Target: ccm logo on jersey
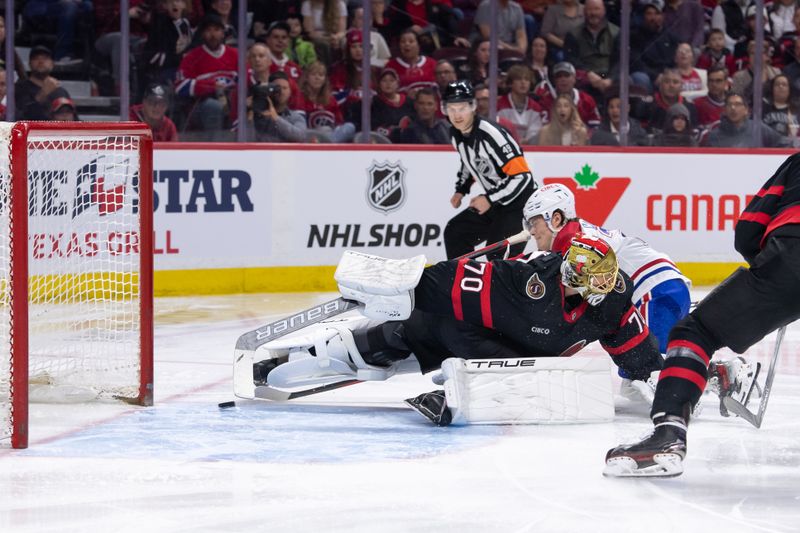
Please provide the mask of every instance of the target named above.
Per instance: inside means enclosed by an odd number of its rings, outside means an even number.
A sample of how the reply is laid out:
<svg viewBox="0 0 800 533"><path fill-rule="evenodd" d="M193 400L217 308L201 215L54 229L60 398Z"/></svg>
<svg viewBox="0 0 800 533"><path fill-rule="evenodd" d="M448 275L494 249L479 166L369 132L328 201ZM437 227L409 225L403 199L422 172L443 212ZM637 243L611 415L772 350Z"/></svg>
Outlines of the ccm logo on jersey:
<svg viewBox="0 0 800 533"><path fill-rule="evenodd" d="M504 360L500 359L498 360L471 360L467 361L468 365L475 368L487 368L498 367L503 368L526 367L531 367L535 365L536 359L520 359Z"/></svg>

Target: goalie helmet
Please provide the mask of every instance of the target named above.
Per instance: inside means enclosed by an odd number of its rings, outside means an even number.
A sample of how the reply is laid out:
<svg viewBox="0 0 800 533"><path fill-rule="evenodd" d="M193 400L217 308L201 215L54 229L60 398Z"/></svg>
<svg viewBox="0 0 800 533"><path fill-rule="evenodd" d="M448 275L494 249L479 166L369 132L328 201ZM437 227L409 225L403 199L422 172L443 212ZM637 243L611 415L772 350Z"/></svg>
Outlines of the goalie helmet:
<svg viewBox="0 0 800 533"><path fill-rule="evenodd" d="M544 186L536 190L528 199L523 209L523 227L530 232L531 226L530 221L533 217L541 215L544 219L549 229L555 233L559 230L551 226L551 220L553 215L557 210L562 212L567 219L576 218L575 199L573 193L564 185L557 183L553 183Z"/></svg>
<svg viewBox="0 0 800 533"><path fill-rule="evenodd" d="M615 253L609 244L601 239L592 238L579 232L572 239L561 266L562 282L565 286L576 289L586 299L593 303L593 298L598 304L602 297L612 291L616 285L619 268Z"/></svg>

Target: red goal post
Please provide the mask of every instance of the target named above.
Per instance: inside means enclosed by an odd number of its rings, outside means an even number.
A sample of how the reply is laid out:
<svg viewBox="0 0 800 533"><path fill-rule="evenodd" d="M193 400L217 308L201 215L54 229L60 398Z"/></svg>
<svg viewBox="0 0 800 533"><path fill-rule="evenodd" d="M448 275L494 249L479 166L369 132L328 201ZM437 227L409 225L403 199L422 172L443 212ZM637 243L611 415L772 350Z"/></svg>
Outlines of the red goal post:
<svg viewBox="0 0 800 533"><path fill-rule="evenodd" d="M7 438L15 449L28 446L28 403L36 399L61 402L114 399L142 405L153 404L153 305L152 294L153 248L152 134L144 123L19 122L0 124L0 445Z"/></svg>

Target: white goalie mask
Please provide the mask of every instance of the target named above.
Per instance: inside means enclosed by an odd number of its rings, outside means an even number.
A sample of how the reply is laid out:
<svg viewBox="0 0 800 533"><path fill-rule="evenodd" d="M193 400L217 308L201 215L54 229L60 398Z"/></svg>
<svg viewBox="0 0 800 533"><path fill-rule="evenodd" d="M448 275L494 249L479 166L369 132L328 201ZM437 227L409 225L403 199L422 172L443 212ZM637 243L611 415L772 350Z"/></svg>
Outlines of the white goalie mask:
<svg viewBox="0 0 800 533"><path fill-rule="evenodd" d="M562 212L565 218L569 219L577 217L575 206L575 199L573 193L564 185L557 183L553 183L544 186L536 190L528 199L523 209L523 227L528 231L532 230L530 221L533 217L541 215L547 224L548 228L556 234L559 230L553 227L551 223L552 216L557 210Z"/></svg>

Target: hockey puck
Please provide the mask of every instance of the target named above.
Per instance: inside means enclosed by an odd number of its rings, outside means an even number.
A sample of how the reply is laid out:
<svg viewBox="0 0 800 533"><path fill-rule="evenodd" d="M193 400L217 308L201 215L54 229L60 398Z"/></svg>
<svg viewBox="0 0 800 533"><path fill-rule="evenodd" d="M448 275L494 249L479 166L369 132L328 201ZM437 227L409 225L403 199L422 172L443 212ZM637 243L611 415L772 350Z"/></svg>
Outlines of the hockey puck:
<svg viewBox="0 0 800 533"><path fill-rule="evenodd" d="M225 409L235 407L236 405L235 401L229 401L227 402L223 402L218 404L219 409Z"/></svg>

